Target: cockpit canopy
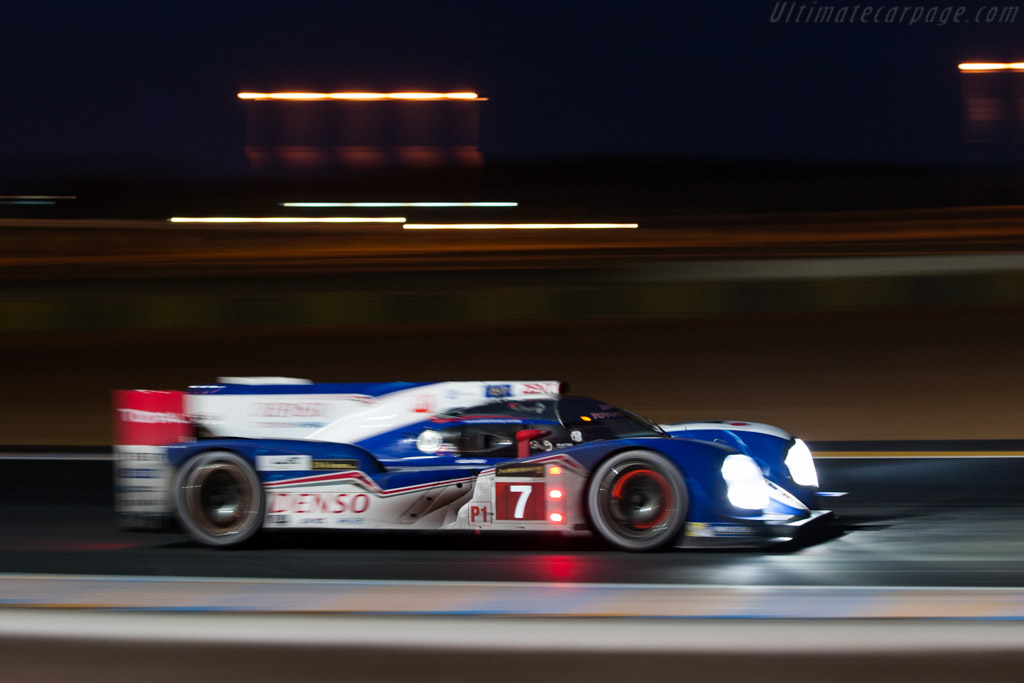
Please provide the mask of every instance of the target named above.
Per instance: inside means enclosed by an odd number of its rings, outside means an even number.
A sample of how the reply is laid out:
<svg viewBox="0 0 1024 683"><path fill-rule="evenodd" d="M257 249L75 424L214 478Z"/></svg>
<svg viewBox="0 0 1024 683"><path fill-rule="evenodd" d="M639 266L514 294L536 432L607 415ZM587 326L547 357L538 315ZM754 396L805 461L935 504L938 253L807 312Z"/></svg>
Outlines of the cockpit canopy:
<svg viewBox="0 0 1024 683"><path fill-rule="evenodd" d="M548 433L531 441L531 451L538 452L555 450L586 442L633 437L667 437L666 432L645 418L607 403L585 397L563 396L556 398L495 401L437 416L434 420L437 426L422 433L417 441L419 451L433 453L447 452L465 457L517 458L517 434L523 430L538 429Z"/></svg>

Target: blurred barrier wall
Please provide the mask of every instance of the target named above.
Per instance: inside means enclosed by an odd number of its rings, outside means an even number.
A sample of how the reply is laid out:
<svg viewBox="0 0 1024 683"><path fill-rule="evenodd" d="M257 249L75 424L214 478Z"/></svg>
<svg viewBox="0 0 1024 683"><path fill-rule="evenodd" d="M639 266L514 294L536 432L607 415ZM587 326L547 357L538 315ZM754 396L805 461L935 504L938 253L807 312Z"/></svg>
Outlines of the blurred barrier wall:
<svg viewBox="0 0 1024 683"><path fill-rule="evenodd" d="M569 271L553 274L545 271L427 272L417 275L365 274L312 279L250 278L170 282L96 283L9 288L0 302L0 332L49 332L87 330L188 329L251 327L287 327L370 328L426 324L497 324L584 320L656 320L708 314L882 310L934 306L1013 304L1024 302L1024 262L1015 255L869 258L861 268L850 268L851 259L658 263L651 266Z"/></svg>

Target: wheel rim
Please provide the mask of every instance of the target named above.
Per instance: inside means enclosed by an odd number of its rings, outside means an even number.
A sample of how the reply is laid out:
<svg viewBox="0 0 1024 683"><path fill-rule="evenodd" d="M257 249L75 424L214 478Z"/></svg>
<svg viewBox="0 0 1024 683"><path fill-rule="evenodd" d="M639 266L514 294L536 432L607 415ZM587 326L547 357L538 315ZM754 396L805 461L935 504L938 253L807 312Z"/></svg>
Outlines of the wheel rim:
<svg viewBox="0 0 1024 683"><path fill-rule="evenodd" d="M244 531L256 508L257 496L244 470L236 464L229 462L214 462L196 467L189 473L183 488L185 506L189 519L201 533L213 537L229 536Z"/></svg>
<svg viewBox="0 0 1024 683"><path fill-rule="evenodd" d="M610 470L602 481L600 489L601 504L607 514L606 519L617 533L633 538L641 538L657 534L667 525L676 506L676 499L669 481L660 473L651 469L644 463L625 463Z"/></svg>

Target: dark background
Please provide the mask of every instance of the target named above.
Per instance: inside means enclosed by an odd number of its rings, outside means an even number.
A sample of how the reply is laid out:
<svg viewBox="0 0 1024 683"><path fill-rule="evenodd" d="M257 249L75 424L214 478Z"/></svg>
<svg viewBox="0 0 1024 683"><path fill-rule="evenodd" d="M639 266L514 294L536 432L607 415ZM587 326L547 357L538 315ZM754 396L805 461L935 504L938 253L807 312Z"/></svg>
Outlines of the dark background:
<svg viewBox="0 0 1024 683"><path fill-rule="evenodd" d="M151 3L115 0L16 2L5 4L0 30L0 61L5 67L0 111L0 174L6 178L170 174L192 177L244 175L245 110L235 93L244 90L473 90L484 96L481 143L487 162L604 156L955 164L964 161L960 61L1017 61L1022 18L1010 24L813 24L771 19L787 3L729 0L538 2L297 1L285 2L238 1ZM967 18L987 3L964 3Z"/></svg>

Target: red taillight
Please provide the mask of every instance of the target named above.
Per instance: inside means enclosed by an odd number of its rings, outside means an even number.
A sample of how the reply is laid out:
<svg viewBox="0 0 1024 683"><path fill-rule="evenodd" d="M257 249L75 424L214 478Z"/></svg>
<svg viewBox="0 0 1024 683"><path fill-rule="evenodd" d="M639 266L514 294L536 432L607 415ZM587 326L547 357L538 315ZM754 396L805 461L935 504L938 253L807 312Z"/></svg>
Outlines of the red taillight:
<svg viewBox="0 0 1024 683"><path fill-rule="evenodd" d="M564 521L564 517L562 513L553 512L549 514L549 520L554 523L560 523Z"/></svg>
<svg viewBox="0 0 1024 683"><path fill-rule="evenodd" d="M563 495L562 491L559 489L551 489L548 494L550 498L555 499L561 499Z"/></svg>
<svg viewBox="0 0 1024 683"><path fill-rule="evenodd" d="M556 476L562 474L562 466L551 466L548 470L548 474Z"/></svg>

